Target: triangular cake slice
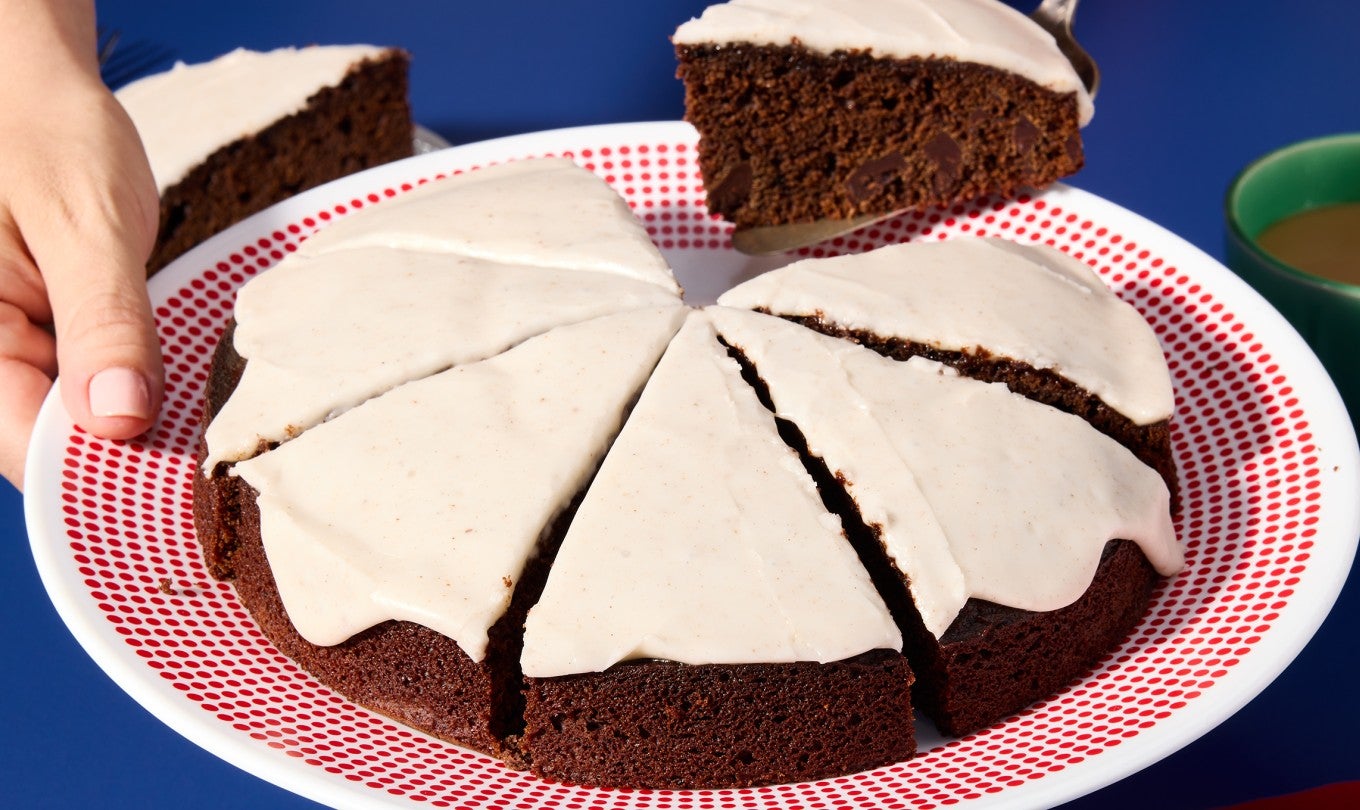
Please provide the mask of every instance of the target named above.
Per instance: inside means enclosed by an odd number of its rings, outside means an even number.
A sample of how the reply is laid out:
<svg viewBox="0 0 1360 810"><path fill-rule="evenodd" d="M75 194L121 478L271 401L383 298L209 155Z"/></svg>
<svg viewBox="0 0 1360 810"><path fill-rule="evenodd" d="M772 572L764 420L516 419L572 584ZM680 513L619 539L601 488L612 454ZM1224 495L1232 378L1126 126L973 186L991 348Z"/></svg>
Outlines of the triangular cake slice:
<svg viewBox="0 0 1360 810"><path fill-rule="evenodd" d="M544 590L527 619L522 660L526 683L525 731L521 743L536 772L549 778L638 787L768 784L845 773L905 759L914 747L908 691L912 676L898 652L901 636L834 516L826 511L811 479L720 343L705 312L694 312L666 351L571 523ZM773 691L781 696L775 716L762 697Z"/></svg>
<svg viewBox="0 0 1360 810"><path fill-rule="evenodd" d="M503 264L454 255L363 247L312 258L293 255L242 288L237 298L235 328L229 347L246 362L232 396L214 416L205 433L204 472L211 473L218 464L250 457L267 444L278 443L395 386L457 365L487 358L557 326L629 310L679 304L676 296L656 285L602 272Z"/></svg>
<svg viewBox="0 0 1360 810"><path fill-rule="evenodd" d="M268 453L238 464L219 486L237 486L241 513L232 525L216 525L209 541L233 545L233 560L241 595L272 641L320 679L352 698L429 732L498 754L500 696L514 688L515 662L504 641L515 632L492 633L505 614L523 573L561 514L593 474L634 398L683 318L684 308L676 306L613 315L547 331L498 356L398 387ZM429 715L427 690L446 691L440 716ZM388 653L372 661L363 655L386 644Z"/></svg>
<svg viewBox="0 0 1360 810"><path fill-rule="evenodd" d="M601 271L655 284L678 295L681 288L642 224L631 213L628 205L604 180L565 157L520 160L478 169L426 184L355 217L340 220L303 242L298 252L304 255L318 255L355 247L383 247L449 253L504 263Z"/></svg>
<svg viewBox="0 0 1360 810"><path fill-rule="evenodd" d="M732 0L712 5L673 32L679 76L685 83L685 119L699 132L698 158L710 211L734 223L739 231L751 227L949 207L988 195L1008 200L1027 188L1042 188L1083 166L1080 130L1093 113L1090 95L1051 35L1020 11L994 0Z"/></svg>
<svg viewBox="0 0 1360 810"><path fill-rule="evenodd" d="M1066 678L1102 657L1142 615L1153 578L1150 572L1100 584L1110 602L1095 607L1108 611L1084 626L1058 611L1080 601L1090 589L1111 540L1133 541L1155 570L1164 576L1178 571L1183 560L1171 520L1167 487L1157 472L1082 419L1012 393L1003 385L969 379L938 363L918 357L902 362L772 316L715 306L709 310L721 336L747 360L766 387L775 413L798 428L805 453L825 463L831 486L842 485L872 537L869 555L879 554L911 594L904 632L919 648L907 650L919 675L918 700L949 733L964 733L994 721L1063 685L1044 680L1047 671ZM982 601L1028 616L1032 623L1021 647L1009 648L999 635L981 641L986 654L955 668L951 648L988 631L968 628L982 610L966 606ZM1072 668L1055 666L1048 654L1085 661ZM1018 674L1034 671L1039 685Z"/></svg>
<svg viewBox="0 0 1360 810"><path fill-rule="evenodd" d="M1138 311L1113 293L1087 265L1053 247L991 238L962 237L943 241L890 245L862 254L800 261L756 277L719 297L719 305L769 312L828 334L850 339L897 360L919 355L948 364L969 377L1006 383L1013 391L1083 417L1160 471L1175 496L1176 480L1168 423L1174 407L1174 392L1159 340Z"/></svg>

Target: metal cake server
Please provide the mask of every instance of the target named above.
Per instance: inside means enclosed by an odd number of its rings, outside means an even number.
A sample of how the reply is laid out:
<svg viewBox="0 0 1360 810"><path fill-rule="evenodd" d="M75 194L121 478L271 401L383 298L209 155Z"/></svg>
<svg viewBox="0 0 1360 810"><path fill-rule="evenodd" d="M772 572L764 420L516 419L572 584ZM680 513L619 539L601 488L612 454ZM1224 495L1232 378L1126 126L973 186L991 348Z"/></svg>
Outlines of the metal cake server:
<svg viewBox="0 0 1360 810"><path fill-rule="evenodd" d="M880 214L872 214L844 219L825 219L808 222L735 229L732 235L732 243L736 250L746 255L768 255L813 245L893 217L903 212L899 210ZM1079 45L1072 32L1072 24L1079 0L1043 0L1029 17L1053 36L1060 50L1069 61L1091 97L1095 96L1100 80L1100 74L1094 59Z"/></svg>

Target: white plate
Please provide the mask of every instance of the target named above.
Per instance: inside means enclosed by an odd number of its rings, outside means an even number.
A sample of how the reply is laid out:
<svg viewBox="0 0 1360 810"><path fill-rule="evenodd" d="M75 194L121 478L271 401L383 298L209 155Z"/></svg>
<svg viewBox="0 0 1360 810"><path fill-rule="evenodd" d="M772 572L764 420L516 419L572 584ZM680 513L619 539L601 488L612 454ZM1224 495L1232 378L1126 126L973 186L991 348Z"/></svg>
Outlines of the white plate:
<svg viewBox="0 0 1360 810"><path fill-rule="evenodd" d="M329 220L395 196L419 182L473 167L531 156L568 155L607 178L629 200L675 267L693 303L708 302L731 283L786 260L749 260L729 248L730 228L705 212L691 128L679 123L645 123L553 131L452 148L377 168L308 192L252 217L183 256L150 282L169 374L163 416L152 434L136 442L99 441L73 427L56 396L48 399L37 426L24 492L33 552L52 601L85 649L127 692L182 735L248 771L318 801L350 807L411 806L630 808L914 807L1040 807L1054 805L1119 779L1186 745L1248 702L1288 664L1320 624L1340 590L1360 536L1360 452L1341 400L1312 353L1279 315L1234 275L1182 240L1104 200L1063 186L1037 196L922 215L905 215L811 253L859 251L883 242L979 234L1051 242L1089 262L1111 286L1146 315L1166 347L1179 401L1172 434L1184 501L1177 528L1187 549L1188 568L1160 588L1148 617L1118 651L1068 689L1007 721L965 739L945 740L923 725L921 754L910 762L816 783L727 791L608 791L545 782L413 731L351 704L317 683L268 644L227 585L213 581L204 568L193 532L191 486L203 384L216 336L230 315L235 289Z"/></svg>

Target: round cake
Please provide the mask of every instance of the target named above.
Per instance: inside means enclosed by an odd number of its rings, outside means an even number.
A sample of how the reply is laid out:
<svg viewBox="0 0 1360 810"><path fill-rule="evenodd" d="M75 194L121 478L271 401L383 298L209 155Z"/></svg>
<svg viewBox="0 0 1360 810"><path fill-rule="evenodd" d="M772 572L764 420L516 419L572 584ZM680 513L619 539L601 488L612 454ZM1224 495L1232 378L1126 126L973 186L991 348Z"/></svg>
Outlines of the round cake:
<svg viewBox="0 0 1360 810"><path fill-rule="evenodd" d="M1159 344L1144 321L1083 264L1047 247L976 238L894 246L855 256L798 262L748 281L705 308L688 308L664 260L626 205L601 179L564 158L515 161L438 180L332 223L242 289L211 368L195 487L195 522L211 572L230 580L268 638L321 681L352 700L414 727L554 780L615 787L734 787L807 780L856 772L912 757L916 708L956 735L994 723L1084 673L1139 622L1156 581L1182 564L1171 521L1175 474L1166 433L1174 398Z"/></svg>

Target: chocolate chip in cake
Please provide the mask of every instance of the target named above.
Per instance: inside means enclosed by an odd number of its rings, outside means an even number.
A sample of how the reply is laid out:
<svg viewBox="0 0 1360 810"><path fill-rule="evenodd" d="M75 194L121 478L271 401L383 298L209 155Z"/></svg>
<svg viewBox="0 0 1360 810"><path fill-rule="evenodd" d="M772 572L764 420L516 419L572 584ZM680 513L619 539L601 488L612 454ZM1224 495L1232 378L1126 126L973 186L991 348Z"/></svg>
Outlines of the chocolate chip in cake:
<svg viewBox="0 0 1360 810"><path fill-rule="evenodd" d="M732 211L744 205L751 192L753 176L753 172L749 162L741 162L735 166L716 184L710 193L710 202L716 211Z"/></svg>
<svg viewBox="0 0 1360 810"><path fill-rule="evenodd" d="M935 192L942 196L948 195L958 183L960 178L960 169L963 157L962 149L956 140L945 132L940 132L924 144L923 150L926 156L935 164L934 183Z"/></svg>
<svg viewBox="0 0 1360 810"><path fill-rule="evenodd" d="M852 199L858 201L870 198L900 176L907 167L906 159L900 152L894 151L875 159L867 161L852 173L846 182L846 189Z"/></svg>

